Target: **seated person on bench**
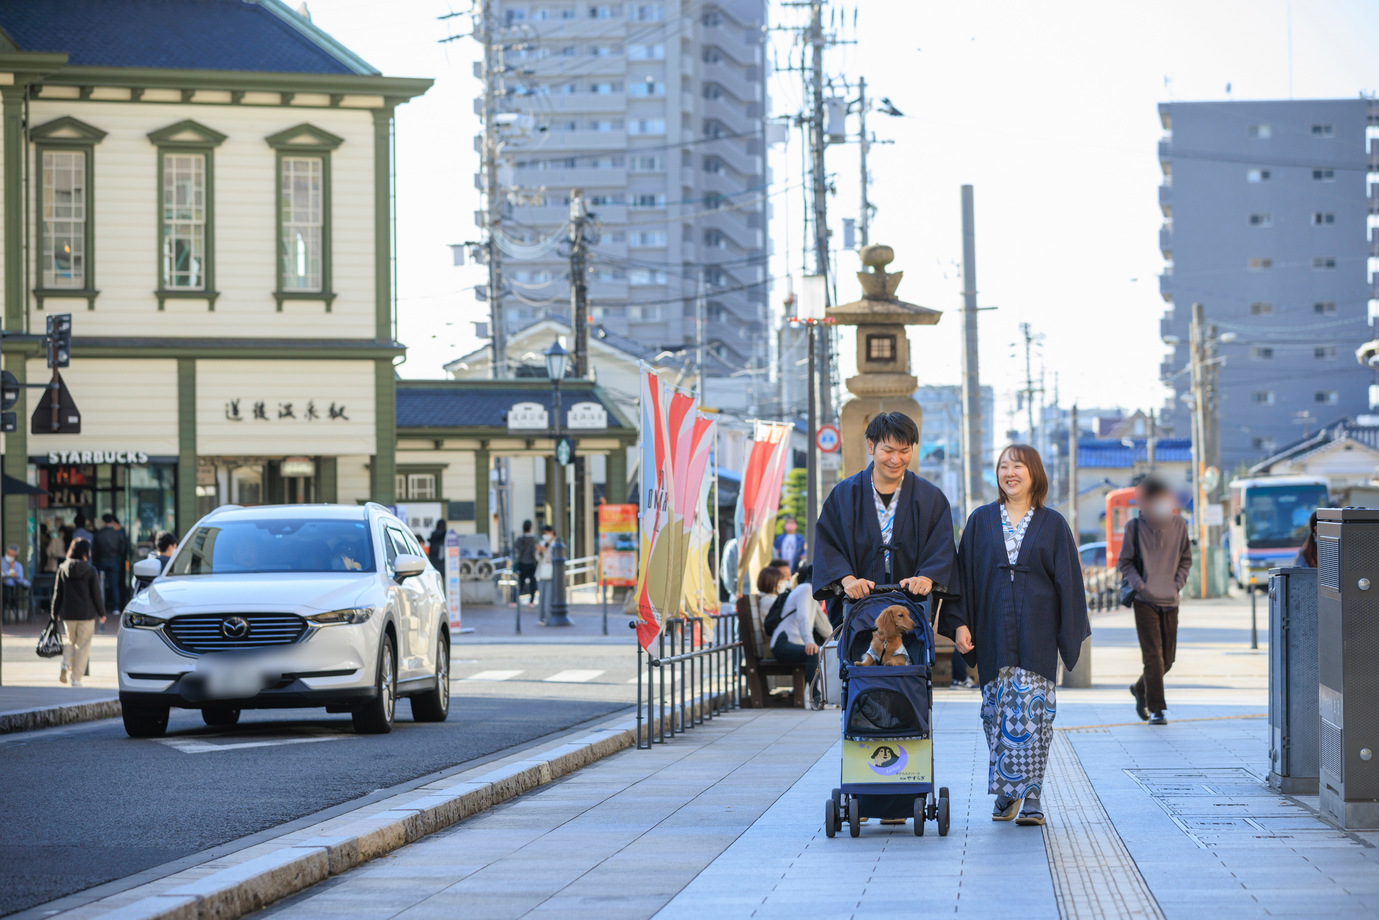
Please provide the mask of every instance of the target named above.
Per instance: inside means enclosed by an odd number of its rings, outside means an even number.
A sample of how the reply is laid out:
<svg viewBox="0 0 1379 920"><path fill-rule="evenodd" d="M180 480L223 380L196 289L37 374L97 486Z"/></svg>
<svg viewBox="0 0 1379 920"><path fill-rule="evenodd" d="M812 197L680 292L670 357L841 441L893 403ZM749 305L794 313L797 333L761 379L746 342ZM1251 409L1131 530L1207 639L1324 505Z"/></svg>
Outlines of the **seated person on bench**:
<svg viewBox="0 0 1379 920"><path fill-rule="evenodd" d="M773 607L776 602L781 602L780 621L768 639L768 643L776 660L788 664L804 663L806 667L806 681L812 681L818 664L819 650L815 634L815 622L819 604L813 600L813 590L809 582L811 567L806 563L801 568L790 589L792 583L785 571L789 567L766 567L759 573L758 584L764 603L772 594Z"/></svg>

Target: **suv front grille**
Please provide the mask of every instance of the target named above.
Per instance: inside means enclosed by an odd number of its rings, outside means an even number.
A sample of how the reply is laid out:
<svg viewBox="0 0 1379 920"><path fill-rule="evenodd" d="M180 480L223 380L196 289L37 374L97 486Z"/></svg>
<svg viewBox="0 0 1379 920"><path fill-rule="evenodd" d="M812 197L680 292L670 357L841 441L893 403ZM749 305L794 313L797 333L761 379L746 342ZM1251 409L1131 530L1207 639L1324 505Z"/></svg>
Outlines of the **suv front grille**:
<svg viewBox="0 0 1379 920"><path fill-rule="evenodd" d="M223 613L184 615L169 620L164 629L176 646L189 652L200 653L257 648L295 643L301 639L307 628L306 620L294 615L250 613L242 614ZM247 628L235 621L243 621Z"/></svg>

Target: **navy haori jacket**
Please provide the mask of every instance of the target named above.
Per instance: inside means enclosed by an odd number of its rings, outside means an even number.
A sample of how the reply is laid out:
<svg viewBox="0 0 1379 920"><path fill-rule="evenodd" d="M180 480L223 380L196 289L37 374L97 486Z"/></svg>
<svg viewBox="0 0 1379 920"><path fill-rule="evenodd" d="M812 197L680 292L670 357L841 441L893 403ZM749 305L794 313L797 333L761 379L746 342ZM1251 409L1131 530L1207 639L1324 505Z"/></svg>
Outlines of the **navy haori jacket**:
<svg viewBox="0 0 1379 920"><path fill-rule="evenodd" d="M840 581L848 575L885 584L885 550L875 506L871 464L866 469L839 482L826 498L816 526L812 555L814 598L827 601L841 593ZM897 504L892 529L892 579L896 582L912 576L928 577L941 589L951 584L955 553L951 507L942 490L907 470L897 493L891 500Z"/></svg>
<svg viewBox="0 0 1379 920"><path fill-rule="evenodd" d="M940 619L940 633L953 638L959 625L967 626L972 635L975 650L963 657L977 666L983 684L993 681L1002 667L1017 666L1056 682L1058 655L1069 670L1076 666L1083 641L1091 634L1078 549L1065 518L1048 507L1036 510L1028 526L1015 565L1009 564L999 504L993 502L973 510L962 536L957 561L959 599L945 603Z"/></svg>

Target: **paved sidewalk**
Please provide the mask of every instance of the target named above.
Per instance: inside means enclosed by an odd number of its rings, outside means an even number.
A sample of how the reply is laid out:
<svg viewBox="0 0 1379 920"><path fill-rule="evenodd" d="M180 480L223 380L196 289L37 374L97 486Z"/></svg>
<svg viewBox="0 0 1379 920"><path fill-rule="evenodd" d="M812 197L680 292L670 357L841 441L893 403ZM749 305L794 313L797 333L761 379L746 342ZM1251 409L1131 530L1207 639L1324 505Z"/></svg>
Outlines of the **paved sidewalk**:
<svg viewBox="0 0 1379 920"><path fill-rule="evenodd" d="M1379 834L1342 834L1316 818L1315 801L1275 795L1260 781L1267 769L1266 656L1248 649L1248 604L1223 600L1186 607L1180 663L1169 676L1170 725L1157 729L1137 721L1127 689L1137 660L1129 614L1097 616L1098 687L1058 692L1058 726L1046 796L1051 825L1043 830L991 822L976 691L939 691L934 719L938 782L952 788L952 830L942 839L930 823L925 838L870 822L859 839L824 838L822 805L838 778L838 713L739 710L650 751L628 751L303 892L263 912L277 918L504 918L530 915L611 918L930 916L988 917L997 913L1031 918L1134 917L1190 918L1372 916L1379 911Z"/></svg>

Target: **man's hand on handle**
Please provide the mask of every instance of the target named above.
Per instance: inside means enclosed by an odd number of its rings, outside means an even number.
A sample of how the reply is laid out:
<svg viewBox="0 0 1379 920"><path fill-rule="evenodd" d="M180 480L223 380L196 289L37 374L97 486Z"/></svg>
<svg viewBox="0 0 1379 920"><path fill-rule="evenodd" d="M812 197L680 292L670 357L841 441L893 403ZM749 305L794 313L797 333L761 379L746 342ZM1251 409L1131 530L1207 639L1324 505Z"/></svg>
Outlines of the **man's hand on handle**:
<svg viewBox="0 0 1379 920"><path fill-rule="evenodd" d="M970 631L968 627L964 625L959 625L956 630L954 640L958 651L963 654L969 653L974 649L974 645Z"/></svg>
<svg viewBox="0 0 1379 920"><path fill-rule="evenodd" d="M930 578L922 576L905 578L899 583L901 587L913 595L924 596L928 595L932 589L933 583Z"/></svg>
<svg viewBox="0 0 1379 920"><path fill-rule="evenodd" d="M875 586L875 582L865 579L860 579L848 574L841 580L841 584L847 597L853 600L858 600L869 595L871 591Z"/></svg>

